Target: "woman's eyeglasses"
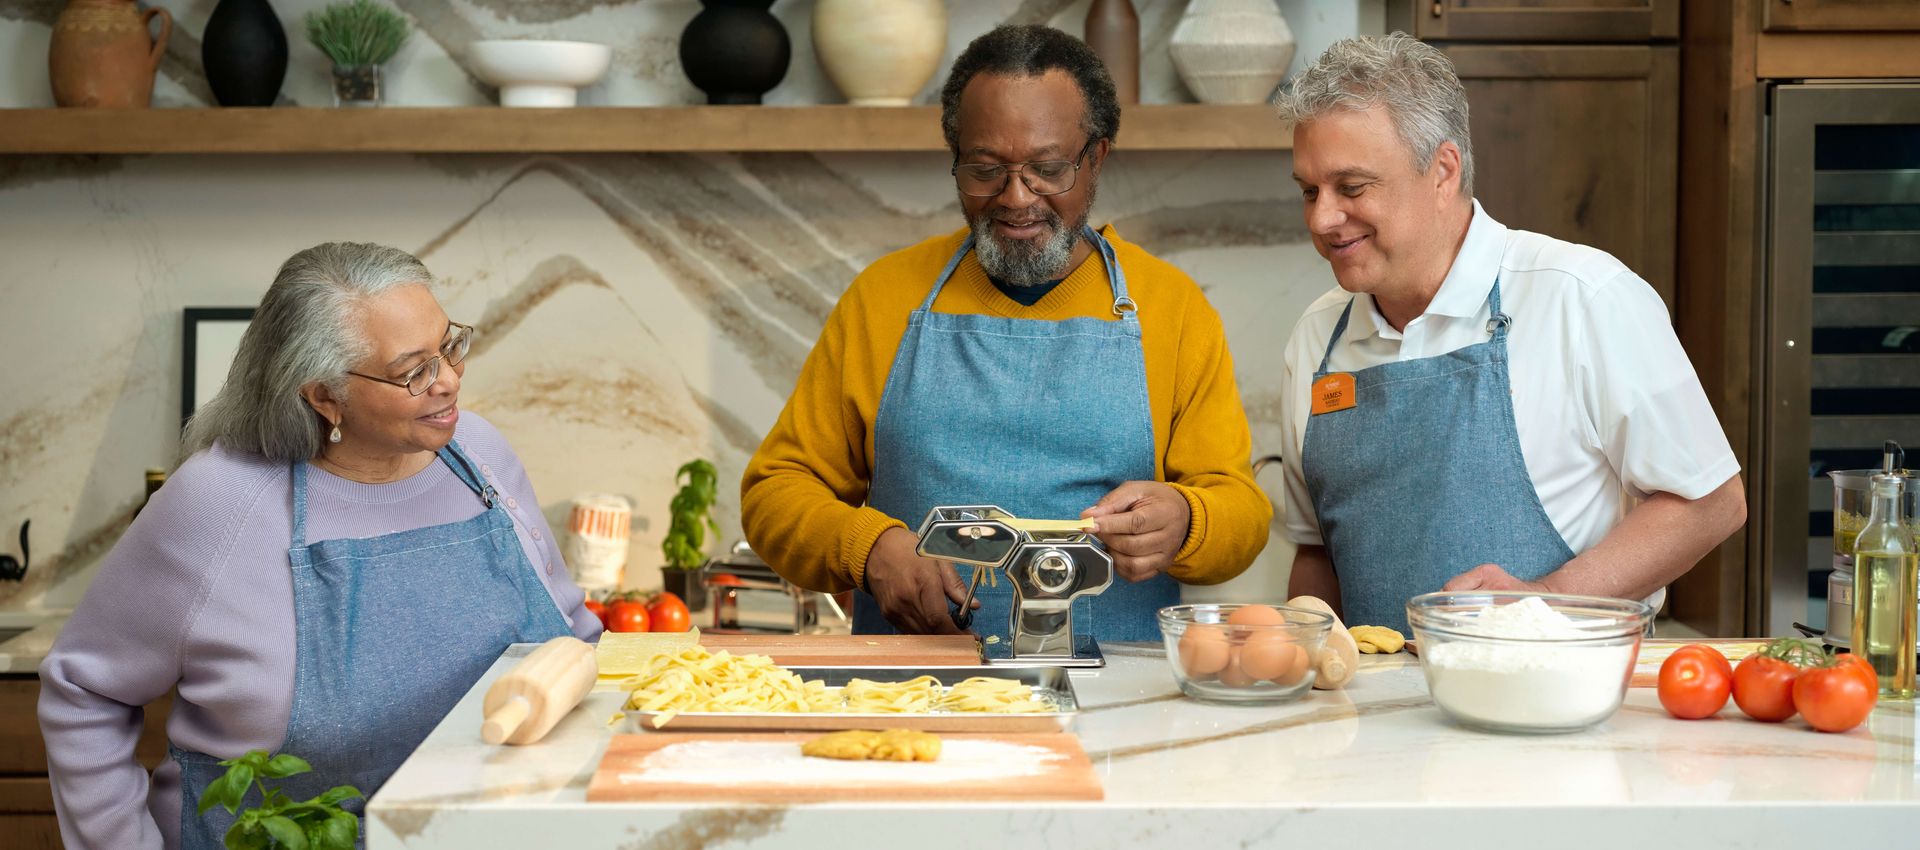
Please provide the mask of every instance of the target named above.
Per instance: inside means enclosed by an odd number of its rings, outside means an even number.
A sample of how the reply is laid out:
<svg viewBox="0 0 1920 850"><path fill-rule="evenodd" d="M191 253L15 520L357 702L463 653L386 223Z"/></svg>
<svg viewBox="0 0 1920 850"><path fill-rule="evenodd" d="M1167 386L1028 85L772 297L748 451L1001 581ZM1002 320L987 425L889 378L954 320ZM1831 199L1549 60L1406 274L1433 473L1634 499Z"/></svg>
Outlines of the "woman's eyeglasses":
<svg viewBox="0 0 1920 850"><path fill-rule="evenodd" d="M416 366L401 378L387 378L351 371L347 374L387 384L403 387L413 396L419 396L426 392L438 378L442 361L451 366L460 366L470 349L474 333L474 327L456 322L449 322L449 337L442 343L439 353Z"/></svg>

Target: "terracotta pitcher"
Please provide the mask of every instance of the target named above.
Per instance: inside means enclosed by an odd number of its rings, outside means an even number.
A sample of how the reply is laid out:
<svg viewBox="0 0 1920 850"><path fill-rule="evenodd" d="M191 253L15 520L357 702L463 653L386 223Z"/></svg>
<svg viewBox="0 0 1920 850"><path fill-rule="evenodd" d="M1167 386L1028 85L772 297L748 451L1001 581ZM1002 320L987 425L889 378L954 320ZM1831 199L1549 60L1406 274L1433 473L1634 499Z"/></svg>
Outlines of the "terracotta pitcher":
<svg viewBox="0 0 1920 850"><path fill-rule="evenodd" d="M50 74L55 103L63 107L148 108L157 69L172 29L172 17L163 7L140 11L133 0L70 0L55 22L49 54ZM162 22L157 40L149 35L149 22L157 15Z"/></svg>

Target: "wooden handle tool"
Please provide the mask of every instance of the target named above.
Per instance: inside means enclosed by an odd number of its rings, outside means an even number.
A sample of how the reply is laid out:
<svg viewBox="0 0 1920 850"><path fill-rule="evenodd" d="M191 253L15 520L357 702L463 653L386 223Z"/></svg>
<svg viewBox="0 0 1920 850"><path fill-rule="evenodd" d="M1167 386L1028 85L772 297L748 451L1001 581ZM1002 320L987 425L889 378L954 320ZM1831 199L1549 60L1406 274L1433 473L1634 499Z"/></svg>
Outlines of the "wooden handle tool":
<svg viewBox="0 0 1920 850"><path fill-rule="evenodd" d="M544 736L585 697L597 680L598 670L594 647L576 638L564 636L552 639L539 647L490 686L483 704L485 719L482 729L482 739L489 744L505 743L519 745L534 743Z"/></svg>

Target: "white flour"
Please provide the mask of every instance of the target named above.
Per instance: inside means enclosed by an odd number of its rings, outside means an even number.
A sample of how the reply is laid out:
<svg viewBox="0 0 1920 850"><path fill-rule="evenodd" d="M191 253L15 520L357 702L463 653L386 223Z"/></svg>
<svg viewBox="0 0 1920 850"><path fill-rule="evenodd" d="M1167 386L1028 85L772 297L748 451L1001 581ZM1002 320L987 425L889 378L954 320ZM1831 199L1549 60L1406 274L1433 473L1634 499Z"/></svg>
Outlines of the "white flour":
<svg viewBox="0 0 1920 850"><path fill-rule="evenodd" d="M1566 728L1600 721L1615 708L1625 688L1634 649L1631 643L1615 646L1568 646L1448 641L1423 649L1428 685L1437 704L1468 721L1509 727ZM1592 631L1553 609L1536 596L1519 602L1482 609L1474 622L1458 631L1504 639L1560 639L1588 637ZM1613 628L1615 624L1595 622L1592 627Z"/></svg>
<svg viewBox="0 0 1920 850"><path fill-rule="evenodd" d="M801 756L799 742L698 741L668 745L644 758L639 765L641 772L620 774L621 784L640 785L656 783L702 785L740 783L787 785L814 785L853 782L868 783L937 784L1046 774L1051 763L1065 757L1047 748L982 740L944 740L939 758L932 762L849 761Z"/></svg>

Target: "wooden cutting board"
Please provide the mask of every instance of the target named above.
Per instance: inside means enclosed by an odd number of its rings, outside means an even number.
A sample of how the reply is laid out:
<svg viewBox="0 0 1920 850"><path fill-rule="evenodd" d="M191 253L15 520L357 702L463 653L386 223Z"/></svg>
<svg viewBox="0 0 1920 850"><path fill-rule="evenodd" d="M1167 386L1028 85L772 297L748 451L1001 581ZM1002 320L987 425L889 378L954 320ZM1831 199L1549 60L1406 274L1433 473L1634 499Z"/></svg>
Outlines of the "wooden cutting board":
<svg viewBox="0 0 1920 850"><path fill-rule="evenodd" d="M725 650L734 654L764 654L781 666L979 666L981 661L977 640L973 635L792 635L712 634L702 632L699 643L710 651Z"/></svg>
<svg viewBox="0 0 1920 850"><path fill-rule="evenodd" d="M942 734L943 753L937 761L905 763L844 761L799 756L800 744L817 736L809 734L729 734L650 733L614 736L586 792L589 802L690 801L783 804L812 802L963 800L1103 800L1104 790L1076 736L1064 733L983 735L979 734Z"/></svg>

